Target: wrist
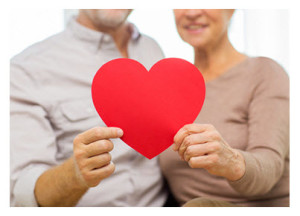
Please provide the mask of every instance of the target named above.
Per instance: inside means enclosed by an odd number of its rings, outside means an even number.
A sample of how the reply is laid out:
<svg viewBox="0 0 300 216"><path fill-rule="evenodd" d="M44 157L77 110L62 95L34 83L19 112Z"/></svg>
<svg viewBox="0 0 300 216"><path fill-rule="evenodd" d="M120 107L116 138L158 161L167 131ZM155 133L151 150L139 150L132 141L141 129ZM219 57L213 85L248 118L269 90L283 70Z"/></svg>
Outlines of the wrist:
<svg viewBox="0 0 300 216"><path fill-rule="evenodd" d="M234 149L233 150L234 154L233 161L231 168L231 174L227 179L231 181L236 181L240 179L244 176L245 172L245 161L243 156L238 150Z"/></svg>
<svg viewBox="0 0 300 216"><path fill-rule="evenodd" d="M65 166L66 166L65 170L68 175L66 176L66 180L69 185L75 190L86 190L89 188L85 183L81 175L80 176L80 172L76 165L76 163L74 159L74 157L70 157L66 162Z"/></svg>

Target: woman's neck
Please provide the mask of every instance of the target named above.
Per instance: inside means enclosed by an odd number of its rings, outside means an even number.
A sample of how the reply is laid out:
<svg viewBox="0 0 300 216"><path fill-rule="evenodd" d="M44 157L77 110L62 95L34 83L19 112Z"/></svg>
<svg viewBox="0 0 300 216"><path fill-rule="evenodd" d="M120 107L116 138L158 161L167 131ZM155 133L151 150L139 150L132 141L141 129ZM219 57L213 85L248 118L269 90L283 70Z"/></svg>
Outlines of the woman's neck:
<svg viewBox="0 0 300 216"><path fill-rule="evenodd" d="M222 74L235 65L244 60L247 57L236 50L234 48L231 44L227 36L218 42L216 46L205 48L206 49L196 48L194 49L195 55L195 65L201 72L205 80L205 81L209 81L216 78Z"/></svg>

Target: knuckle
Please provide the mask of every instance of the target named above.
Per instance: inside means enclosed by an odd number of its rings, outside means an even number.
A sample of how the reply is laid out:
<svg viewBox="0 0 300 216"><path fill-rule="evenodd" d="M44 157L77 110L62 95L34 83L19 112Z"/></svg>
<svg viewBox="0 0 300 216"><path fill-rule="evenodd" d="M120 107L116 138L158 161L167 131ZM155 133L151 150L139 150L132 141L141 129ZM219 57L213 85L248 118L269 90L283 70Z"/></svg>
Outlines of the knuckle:
<svg viewBox="0 0 300 216"><path fill-rule="evenodd" d="M113 173L115 170L115 165L112 163L110 167L111 167L111 172Z"/></svg>
<svg viewBox="0 0 300 216"><path fill-rule="evenodd" d="M74 150L74 156L76 159L80 159L84 157L85 153L86 152L81 149L77 149L79 148L75 149Z"/></svg>
<svg viewBox="0 0 300 216"><path fill-rule="evenodd" d="M81 173L82 176L86 183L87 183L91 180L91 176L90 172L86 170L82 170Z"/></svg>
<svg viewBox="0 0 300 216"><path fill-rule="evenodd" d="M188 156L190 156L192 153L193 152L191 146L187 147L187 148L185 152L185 155Z"/></svg>
<svg viewBox="0 0 300 216"><path fill-rule="evenodd" d="M215 142L211 144L211 151L219 151L221 149L221 145L217 142Z"/></svg>
<svg viewBox="0 0 300 216"><path fill-rule="evenodd" d="M108 140L102 140L102 145L101 146L103 150L107 151L111 151L113 148L114 147L112 142Z"/></svg>
<svg viewBox="0 0 300 216"><path fill-rule="evenodd" d="M191 154L190 150L187 148L187 149L184 153L184 159L187 161L189 161L192 155Z"/></svg>
<svg viewBox="0 0 300 216"><path fill-rule="evenodd" d="M209 164L214 164L218 162L219 160L219 156L217 155L212 155L209 161L211 163Z"/></svg>
<svg viewBox="0 0 300 216"><path fill-rule="evenodd" d="M209 124L207 125L209 129L214 129L214 126L211 124Z"/></svg>
<svg viewBox="0 0 300 216"><path fill-rule="evenodd" d="M106 166L103 170L103 174L106 178L107 177L113 173L115 169L115 166L113 164Z"/></svg>
<svg viewBox="0 0 300 216"><path fill-rule="evenodd" d="M221 139L221 138L220 134L216 131L215 130L214 135L215 140L220 141Z"/></svg>
<svg viewBox="0 0 300 216"><path fill-rule="evenodd" d="M111 161L111 155L108 153L104 153L102 156L102 160L103 162L107 162Z"/></svg>
<svg viewBox="0 0 300 216"><path fill-rule="evenodd" d="M80 170L84 170L84 169L87 165L85 161L86 160L79 160L77 161L78 167Z"/></svg>
<svg viewBox="0 0 300 216"><path fill-rule="evenodd" d="M178 133L174 136L173 140L174 144L179 144L181 135L180 136L180 132L176 132Z"/></svg>
<svg viewBox="0 0 300 216"><path fill-rule="evenodd" d="M211 131L207 133L210 138L214 140L218 140L219 137L217 132L215 131Z"/></svg>
<svg viewBox="0 0 300 216"><path fill-rule="evenodd" d="M212 131L214 128L215 127L211 124L205 124L203 125L206 131Z"/></svg>
<svg viewBox="0 0 300 216"><path fill-rule="evenodd" d="M90 172L86 172L84 176L85 181L90 185L94 180L94 175Z"/></svg>
<svg viewBox="0 0 300 216"><path fill-rule="evenodd" d="M188 124L189 125L185 125L182 129L183 134L189 134L190 132L190 125Z"/></svg>
<svg viewBox="0 0 300 216"><path fill-rule="evenodd" d="M190 158L189 162L189 166L192 168L196 168L195 158L191 157L193 158Z"/></svg>
<svg viewBox="0 0 300 216"><path fill-rule="evenodd" d="M108 176L110 176L108 175L112 172L111 171L109 168L105 167L104 169L103 167L102 174L103 178L106 178Z"/></svg>
<svg viewBox="0 0 300 216"><path fill-rule="evenodd" d="M189 146L193 144L193 140L191 136L187 136L184 140L183 145L185 146Z"/></svg>
<svg viewBox="0 0 300 216"><path fill-rule="evenodd" d="M87 146L85 149L87 157L88 156L93 156L95 154L95 150L94 146Z"/></svg>
<svg viewBox="0 0 300 216"><path fill-rule="evenodd" d="M104 128L105 130L105 134L106 136L111 138L116 137L118 137L118 130L116 128L110 127Z"/></svg>
<svg viewBox="0 0 300 216"><path fill-rule="evenodd" d="M109 135L110 133L110 137L118 137L118 130L115 128L110 128Z"/></svg>
<svg viewBox="0 0 300 216"><path fill-rule="evenodd" d="M73 145L75 146L79 144L80 142L81 144L81 135L80 134L76 136L73 141Z"/></svg>
<svg viewBox="0 0 300 216"><path fill-rule="evenodd" d="M103 128L99 127L95 127L94 129L94 133L97 138L101 138L103 135Z"/></svg>
<svg viewBox="0 0 300 216"><path fill-rule="evenodd" d="M182 127L183 131L188 131L190 126L190 124L187 124Z"/></svg>
<svg viewBox="0 0 300 216"><path fill-rule="evenodd" d="M217 150L217 146L216 142L210 142L212 143L208 143L206 147L206 151L210 153L215 152Z"/></svg>
<svg viewBox="0 0 300 216"><path fill-rule="evenodd" d="M114 144L110 141L108 141L108 151L112 151L114 148Z"/></svg>
<svg viewBox="0 0 300 216"><path fill-rule="evenodd" d="M175 135L173 139L173 143L175 143L175 145L178 141L178 139L176 135Z"/></svg>

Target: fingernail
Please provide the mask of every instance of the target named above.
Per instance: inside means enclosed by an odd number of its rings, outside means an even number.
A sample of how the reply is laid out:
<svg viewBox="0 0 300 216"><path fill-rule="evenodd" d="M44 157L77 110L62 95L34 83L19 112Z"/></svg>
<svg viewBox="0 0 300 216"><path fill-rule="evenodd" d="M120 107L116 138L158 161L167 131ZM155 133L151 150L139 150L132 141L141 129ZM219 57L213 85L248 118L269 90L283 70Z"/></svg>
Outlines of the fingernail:
<svg viewBox="0 0 300 216"><path fill-rule="evenodd" d="M117 134L119 137L123 136L123 130L119 129L117 129Z"/></svg>

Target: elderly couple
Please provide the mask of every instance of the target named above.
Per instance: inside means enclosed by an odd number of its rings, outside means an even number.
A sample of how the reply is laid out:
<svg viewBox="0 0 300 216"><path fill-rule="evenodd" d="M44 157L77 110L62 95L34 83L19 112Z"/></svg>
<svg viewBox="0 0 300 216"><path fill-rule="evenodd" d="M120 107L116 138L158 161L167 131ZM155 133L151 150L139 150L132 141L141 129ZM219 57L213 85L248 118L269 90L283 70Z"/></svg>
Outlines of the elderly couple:
<svg viewBox="0 0 300 216"><path fill-rule="evenodd" d="M160 155L150 160L141 155L123 143L120 138L123 134L122 128L106 127L94 109L90 92L92 79L98 69L109 60L122 57L135 59L143 64L148 69L164 56L158 44L152 39L140 33L134 25L125 21L132 10L87 10L80 10L78 16L73 18L64 31L28 48L11 60L11 206L189 206L289 206L289 79L283 68L273 60L263 57L249 57L237 51L231 44L228 38L228 27L234 10L222 10L186 9L174 10L176 26L180 37L194 48L194 65L201 71L206 83L206 98L201 112L193 124L184 125L174 137L174 144Z"/></svg>

